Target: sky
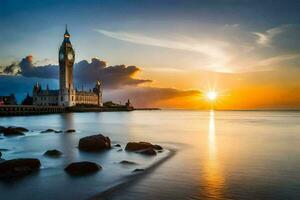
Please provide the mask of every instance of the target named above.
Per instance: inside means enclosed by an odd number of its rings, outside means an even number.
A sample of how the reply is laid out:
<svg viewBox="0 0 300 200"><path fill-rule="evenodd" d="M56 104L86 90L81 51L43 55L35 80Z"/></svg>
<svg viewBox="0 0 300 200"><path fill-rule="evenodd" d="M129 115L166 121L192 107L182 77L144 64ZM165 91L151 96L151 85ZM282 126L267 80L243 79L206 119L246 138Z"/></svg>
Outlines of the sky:
<svg viewBox="0 0 300 200"><path fill-rule="evenodd" d="M193 109L207 109L213 105L216 109L300 109L300 38L300 1L292 0L259 0L126 0L72 0L68 1L48 0L0 0L0 96L14 92L20 100L28 93L32 93L32 84L40 81L45 88L47 83L53 89L58 87L58 49L62 41L66 23L71 36L71 41L75 51L75 85L79 88L89 89L99 77L104 83L104 99L124 103L129 97L136 107L151 107ZM210 91L215 91L218 98L213 102L209 101L205 95Z"/></svg>

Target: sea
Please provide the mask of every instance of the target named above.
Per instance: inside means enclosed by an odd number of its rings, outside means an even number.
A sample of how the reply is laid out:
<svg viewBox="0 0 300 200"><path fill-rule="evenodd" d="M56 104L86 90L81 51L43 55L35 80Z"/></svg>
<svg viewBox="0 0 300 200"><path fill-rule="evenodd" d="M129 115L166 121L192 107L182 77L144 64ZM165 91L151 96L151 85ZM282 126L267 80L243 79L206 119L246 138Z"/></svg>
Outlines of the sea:
<svg viewBox="0 0 300 200"><path fill-rule="evenodd" d="M294 111L215 111L163 110L141 111L127 112L72 113L32 116L0 117L0 126L21 126L30 130L24 136L10 137L0 136L0 149L3 159L26 158L38 158L42 165L39 171L20 179L8 181L0 181L0 199L18 200L59 199L96 199L131 200L136 199L151 200L170 199L174 200L195 199L208 200L234 199L257 200L263 199L278 200L300 200L300 112ZM109 137L113 146L111 150L98 153L91 153L83 152L78 149L79 138L100 133ZM70 176L63 170L67 165L77 161L90 161L98 163L103 169L97 173L84 176ZM126 142L136 142L143 141L161 145L165 150L155 156L148 156L125 151ZM63 152L63 156L56 158L51 158L43 155L46 150L57 149ZM49 128L64 131L70 129L75 129L76 133L40 133ZM123 160L132 161L136 165L123 165L119 163ZM134 172L135 169L143 169L144 171ZM113 145L120 144L121 148Z"/></svg>

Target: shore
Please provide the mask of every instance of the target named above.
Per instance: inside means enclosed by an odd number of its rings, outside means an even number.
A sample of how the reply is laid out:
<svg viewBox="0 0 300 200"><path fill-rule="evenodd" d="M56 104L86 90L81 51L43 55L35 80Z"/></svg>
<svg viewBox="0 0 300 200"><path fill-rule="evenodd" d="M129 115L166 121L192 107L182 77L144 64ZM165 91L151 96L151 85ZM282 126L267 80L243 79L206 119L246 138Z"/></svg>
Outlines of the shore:
<svg viewBox="0 0 300 200"><path fill-rule="evenodd" d="M124 180L113 186L98 194L99 195L95 195L92 197L88 199L90 200L102 200L104 199L113 193L126 187L130 186L130 185L135 183L140 179L144 178L151 173L155 171L155 169L156 169L165 162L170 159L176 154L177 150L173 149L166 149L169 151L167 156L164 157L160 160L156 162L144 169L143 173L139 173L130 175L125 178Z"/></svg>

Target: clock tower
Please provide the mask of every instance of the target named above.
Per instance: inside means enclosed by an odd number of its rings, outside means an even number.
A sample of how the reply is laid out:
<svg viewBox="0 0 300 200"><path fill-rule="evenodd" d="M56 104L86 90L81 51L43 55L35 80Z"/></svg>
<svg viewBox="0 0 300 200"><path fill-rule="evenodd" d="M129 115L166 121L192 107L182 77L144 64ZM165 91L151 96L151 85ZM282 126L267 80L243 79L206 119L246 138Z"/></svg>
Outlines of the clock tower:
<svg viewBox="0 0 300 200"><path fill-rule="evenodd" d="M73 85L73 68L75 57L75 53L72 47L72 45L70 41L70 35L68 32L67 27L64 35L64 39L60 47L59 52L58 59L59 57L59 88L58 105L67 107L74 106L76 105L75 96L75 92Z"/></svg>

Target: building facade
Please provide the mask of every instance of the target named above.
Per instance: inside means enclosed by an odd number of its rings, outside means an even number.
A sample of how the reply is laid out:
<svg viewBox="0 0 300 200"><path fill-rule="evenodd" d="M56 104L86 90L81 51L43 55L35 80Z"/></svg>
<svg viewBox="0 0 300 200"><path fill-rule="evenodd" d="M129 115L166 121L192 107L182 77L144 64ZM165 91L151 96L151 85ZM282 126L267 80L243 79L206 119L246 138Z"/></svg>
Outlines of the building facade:
<svg viewBox="0 0 300 200"><path fill-rule="evenodd" d="M77 106L99 106L99 107L103 105L102 100L102 82L98 80L95 84L95 86L92 90L86 91L79 91L74 88L73 79L73 69L75 58L75 52L70 41L70 35L68 32L67 27L66 29L63 42L60 47L58 56L59 64L59 90L50 90L48 86L43 90L39 83L35 84L33 88L33 105L42 106L62 106L66 107Z"/></svg>
<svg viewBox="0 0 300 200"><path fill-rule="evenodd" d="M17 105L17 101L14 94L12 94L8 96L0 96L0 106L7 105Z"/></svg>

